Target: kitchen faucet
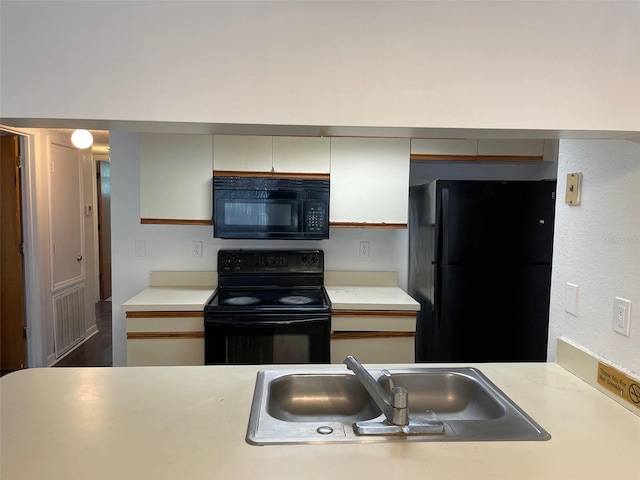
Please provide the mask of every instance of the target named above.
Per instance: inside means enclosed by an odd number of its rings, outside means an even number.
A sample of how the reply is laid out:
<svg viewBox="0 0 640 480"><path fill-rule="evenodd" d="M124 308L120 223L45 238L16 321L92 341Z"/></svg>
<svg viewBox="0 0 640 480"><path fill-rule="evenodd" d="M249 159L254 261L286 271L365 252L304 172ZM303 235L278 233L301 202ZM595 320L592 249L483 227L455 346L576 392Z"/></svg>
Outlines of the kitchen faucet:
<svg viewBox="0 0 640 480"><path fill-rule="evenodd" d="M386 391L370 373L352 356L347 356L343 362L349 369L353 371L356 377L364 387L381 410L386 418L386 422L375 421L359 421L354 424L354 430L357 435L433 435L444 434L445 430L443 422L435 420L428 420L416 418L410 418L408 404L408 392L406 388L393 386L392 378L390 376L390 394ZM386 375L390 374L383 370Z"/></svg>
<svg viewBox="0 0 640 480"><path fill-rule="evenodd" d="M352 356L348 356L343 362L355 375L368 392L378 406L382 411L389 423L400 426L409 424L408 405L408 391L403 387L393 387L390 393L386 392L366 369Z"/></svg>

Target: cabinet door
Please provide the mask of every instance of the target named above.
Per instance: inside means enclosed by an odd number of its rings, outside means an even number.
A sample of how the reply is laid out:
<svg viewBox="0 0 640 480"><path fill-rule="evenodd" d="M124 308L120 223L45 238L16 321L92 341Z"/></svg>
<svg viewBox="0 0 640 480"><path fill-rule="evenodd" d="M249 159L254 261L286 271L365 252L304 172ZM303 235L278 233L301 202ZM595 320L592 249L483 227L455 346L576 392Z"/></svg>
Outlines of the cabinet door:
<svg viewBox="0 0 640 480"><path fill-rule="evenodd" d="M204 365L204 319L201 312L160 312L132 311L126 313L127 349L127 366L145 366L200 365Z"/></svg>
<svg viewBox="0 0 640 480"><path fill-rule="evenodd" d="M520 139L516 140L478 140L478 154L479 160L485 160L493 158L499 159L501 158L508 159L513 158L513 160L530 158L542 160L544 153L544 140L530 139Z"/></svg>
<svg viewBox="0 0 640 480"><path fill-rule="evenodd" d="M272 136L264 136L225 135L215 135L213 141L213 169L217 171L269 172L272 172Z"/></svg>
<svg viewBox="0 0 640 480"><path fill-rule="evenodd" d="M140 158L140 216L143 223L211 223L212 213L212 135L155 134L140 134L139 140Z"/></svg>
<svg viewBox="0 0 640 480"><path fill-rule="evenodd" d="M347 356L351 355L357 358L361 363L378 364L401 363L415 363L415 358L414 337L411 335L399 336L394 336L390 333L388 337L380 336L368 336L364 332L359 338L355 336L350 338L344 337L332 337L330 343L331 352L330 361L335 364L342 363Z"/></svg>
<svg viewBox="0 0 640 480"><path fill-rule="evenodd" d="M475 160L477 155L478 147L478 140L474 139L411 139L411 155L412 159L435 160Z"/></svg>
<svg viewBox="0 0 640 480"><path fill-rule="evenodd" d="M127 366L193 366L204 365L204 338L136 338L127 340Z"/></svg>
<svg viewBox="0 0 640 480"><path fill-rule="evenodd" d="M297 173L319 173L328 174L330 171L330 139L322 137L273 137L273 166L274 172Z"/></svg>
<svg viewBox="0 0 640 480"><path fill-rule="evenodd" d="M348 226L358 224L377 226L389 226L393 228L405 228L407 223L410 155L410 139L362 138L331 138L331 186L330 219L334 226Z"/></svg>

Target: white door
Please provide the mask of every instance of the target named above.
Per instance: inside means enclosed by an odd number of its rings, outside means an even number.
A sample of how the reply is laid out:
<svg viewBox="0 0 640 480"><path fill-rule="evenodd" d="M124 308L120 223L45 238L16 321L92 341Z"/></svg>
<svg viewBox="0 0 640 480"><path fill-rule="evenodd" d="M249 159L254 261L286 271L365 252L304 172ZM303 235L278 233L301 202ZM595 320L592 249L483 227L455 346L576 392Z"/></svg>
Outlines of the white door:
<svg viewBox="0 0 640 480"><path fill-rule="evenodd" d="M52 141L49 145L50 173L50 234L51 256L51 290L53 301L54 330L55 340L55 355L59 357L78 343L85 337L85 272L83 218L82 160L78 150Z"/></svg>
<svg viewBox="0 0 640 480"><path fill-rule="evenodd" d="M84 249L83 243L82 192L81 172L82 168L78 150L57 144L51 142L51 230L52 252L52 286L54 291L67 285L84 279L83 257Z"/></svg>

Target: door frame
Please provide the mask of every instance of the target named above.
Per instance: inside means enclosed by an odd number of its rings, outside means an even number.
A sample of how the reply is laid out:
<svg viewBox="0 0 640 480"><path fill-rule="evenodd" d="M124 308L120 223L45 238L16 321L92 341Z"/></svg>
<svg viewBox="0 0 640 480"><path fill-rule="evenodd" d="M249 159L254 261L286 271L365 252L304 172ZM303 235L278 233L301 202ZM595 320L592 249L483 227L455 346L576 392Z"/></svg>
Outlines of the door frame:
<svg viewBox="0 0 640 480"><path fill-rule="evenodd" d="M40 280L41 274L40 257L38 253L38 232L36 212L36 198L35 155L36 149L35 134L27 130L22 130L0 124L0 129L19 136L20 152L22 158L21 171L21 190L24 256L23 255L24 269L25 317L26 339L26 367L30 368L45 365L43 341L43 330Z"/></svg>

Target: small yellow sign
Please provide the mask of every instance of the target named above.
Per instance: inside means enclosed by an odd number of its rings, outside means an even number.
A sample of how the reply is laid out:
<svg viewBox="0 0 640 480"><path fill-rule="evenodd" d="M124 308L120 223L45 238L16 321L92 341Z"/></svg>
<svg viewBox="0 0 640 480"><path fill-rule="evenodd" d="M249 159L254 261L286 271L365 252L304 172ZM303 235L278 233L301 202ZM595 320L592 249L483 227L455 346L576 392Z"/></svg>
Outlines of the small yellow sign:
<svg viewBox="0 0 640 480"><path fill-rule="evenodd" d="M640 382L631 378L614 368L599 362L598 367L597 379L598 383L627 401L637 408L640 408Z"/></svg>

